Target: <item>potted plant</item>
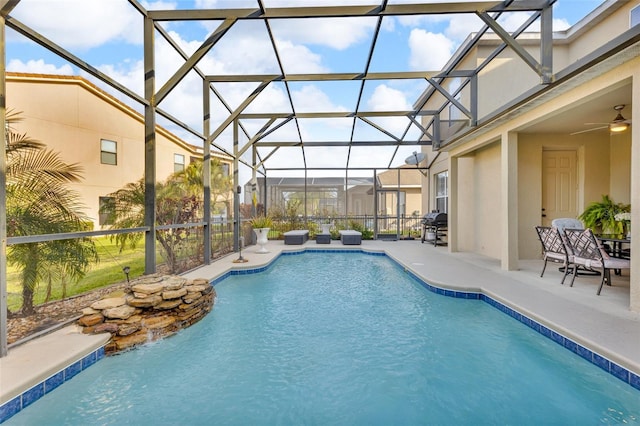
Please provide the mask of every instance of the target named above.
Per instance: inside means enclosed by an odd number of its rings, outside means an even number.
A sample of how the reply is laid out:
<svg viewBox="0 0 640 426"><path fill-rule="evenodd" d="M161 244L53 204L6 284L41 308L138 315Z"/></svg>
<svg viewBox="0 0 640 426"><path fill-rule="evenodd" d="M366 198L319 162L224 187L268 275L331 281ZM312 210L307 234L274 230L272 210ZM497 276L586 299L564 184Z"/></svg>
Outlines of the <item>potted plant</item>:
<svg viewBox="0 0 640 426"><path fill-rule="evenodd" d="M272 219L268 216L256 216L250 221L257 238L257 243L260 247L257 253L269 253L265 246L268 240L268 233L273 224Z"/></svg>
<svg viewBox="0 0 640 426"><path fill-rule="evenodd" d="M626 238L629 239L631 238L631 228L630 224L631 218L631 213L629 212L622 212L624 213L620 213L616 214L615 219L620 222L623 223L626 233Z"/></svg>
<svg viewBox="0 0 640 426"><path fill-rule="evenodd" d="M322 234L330 234L330 230L332 225L329 217L321 223Z"/></svg>
<svg viewBox="0 0 640 426"><path fill-rule="evenodd" d="M616 203L607 195L603 195L601 201L591 203L578 218L583 222L586 228L590 228L597 233L618 235L624 233L624 222L616 219L616 214L630 212L630 204Z"/></svg>

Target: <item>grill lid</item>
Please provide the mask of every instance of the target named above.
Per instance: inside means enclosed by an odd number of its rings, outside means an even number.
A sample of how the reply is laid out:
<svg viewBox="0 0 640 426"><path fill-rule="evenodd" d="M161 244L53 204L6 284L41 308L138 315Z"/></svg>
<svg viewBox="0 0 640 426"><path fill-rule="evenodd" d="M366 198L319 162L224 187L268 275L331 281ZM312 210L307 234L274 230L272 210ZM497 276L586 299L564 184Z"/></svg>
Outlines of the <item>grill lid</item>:
<svg viewBox="0 0 640 426"><path fill-rule="evenodd" d="M447 222L447 215L446 213L442 213L435 211L437 212L431 212L424 215L422 220L423 224L446 224Z"/></svg>

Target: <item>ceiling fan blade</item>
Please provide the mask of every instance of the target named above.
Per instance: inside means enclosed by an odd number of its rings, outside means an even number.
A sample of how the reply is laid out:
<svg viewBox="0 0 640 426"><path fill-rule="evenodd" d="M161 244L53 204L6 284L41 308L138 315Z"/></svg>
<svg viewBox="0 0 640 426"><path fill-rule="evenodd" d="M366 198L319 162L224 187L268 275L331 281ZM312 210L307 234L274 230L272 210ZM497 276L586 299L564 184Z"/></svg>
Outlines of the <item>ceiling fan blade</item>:
<svg viewBox="0 0 640 426"><path fill-rule="evenodd" d="M585 125L607 125L610 123L598 122L590 122L586 123L582 123Z"/></svg>
<svg viewBox="0 0 640 426"><path fill-rule="evenodd" d="M608 124L607 126L603 126L589 129L570 133L570 135L575 135L593 131L604 129L608 128Z"/></svg>

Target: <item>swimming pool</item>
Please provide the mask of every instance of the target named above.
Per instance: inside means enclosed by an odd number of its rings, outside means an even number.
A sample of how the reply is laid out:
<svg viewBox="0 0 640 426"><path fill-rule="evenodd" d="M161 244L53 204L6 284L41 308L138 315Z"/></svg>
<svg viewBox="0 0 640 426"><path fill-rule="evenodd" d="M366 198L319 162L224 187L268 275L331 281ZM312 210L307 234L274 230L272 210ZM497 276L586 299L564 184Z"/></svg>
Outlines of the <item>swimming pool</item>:
<svg viewBox="0 0 640 426"><path fill-rule="evenodd" d="M426 291L425 287L385 256L325 252L281 257L263 273L232 276L215 285L218 296L214 310L201 322L171 338L122 355L104 359L8 420L6 424L340 424L553 424L636 423L640 421L640 392L482 301L448 298Z"/></svg>

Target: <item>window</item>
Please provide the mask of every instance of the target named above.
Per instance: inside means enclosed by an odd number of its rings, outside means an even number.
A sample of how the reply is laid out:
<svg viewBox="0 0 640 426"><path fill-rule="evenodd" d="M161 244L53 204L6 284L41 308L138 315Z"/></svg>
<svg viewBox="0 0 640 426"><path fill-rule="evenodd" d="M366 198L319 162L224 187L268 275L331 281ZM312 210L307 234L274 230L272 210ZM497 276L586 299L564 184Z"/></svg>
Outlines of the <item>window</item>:
<svg viewBox="0 0 640 426"><path fill-rule="evenodd" d="M99 197L99 226L108 225L112 225L112 218L115 211L115 199L112 197Z"/></svg>
<svg viewBox="0 0 640 426"><path fill-rule="evenodd" d="M435 204L436 210L443 213L447 213L448 195L448 171L444 171L435 175Z"/></svg>
<svg viewBox="0 0 640 426"><path fill-rule="evenodd" d="M117 165L117 143L113 141L102 139L101 142L101 163L111 165Z"/></svg>
<svg viewBox="0 0 640 426"><path fill-rule="evenodd" d="M630 27L634 27L636 25L640 24L640 6L635 6L630 12Z"/></svg>
<svg viewBox="0 0 640 426"><path fill-rule="evenodd" d="M181 154L174 154L174 172L179 172L184 170L185 168L185 156Z"/></svg>

